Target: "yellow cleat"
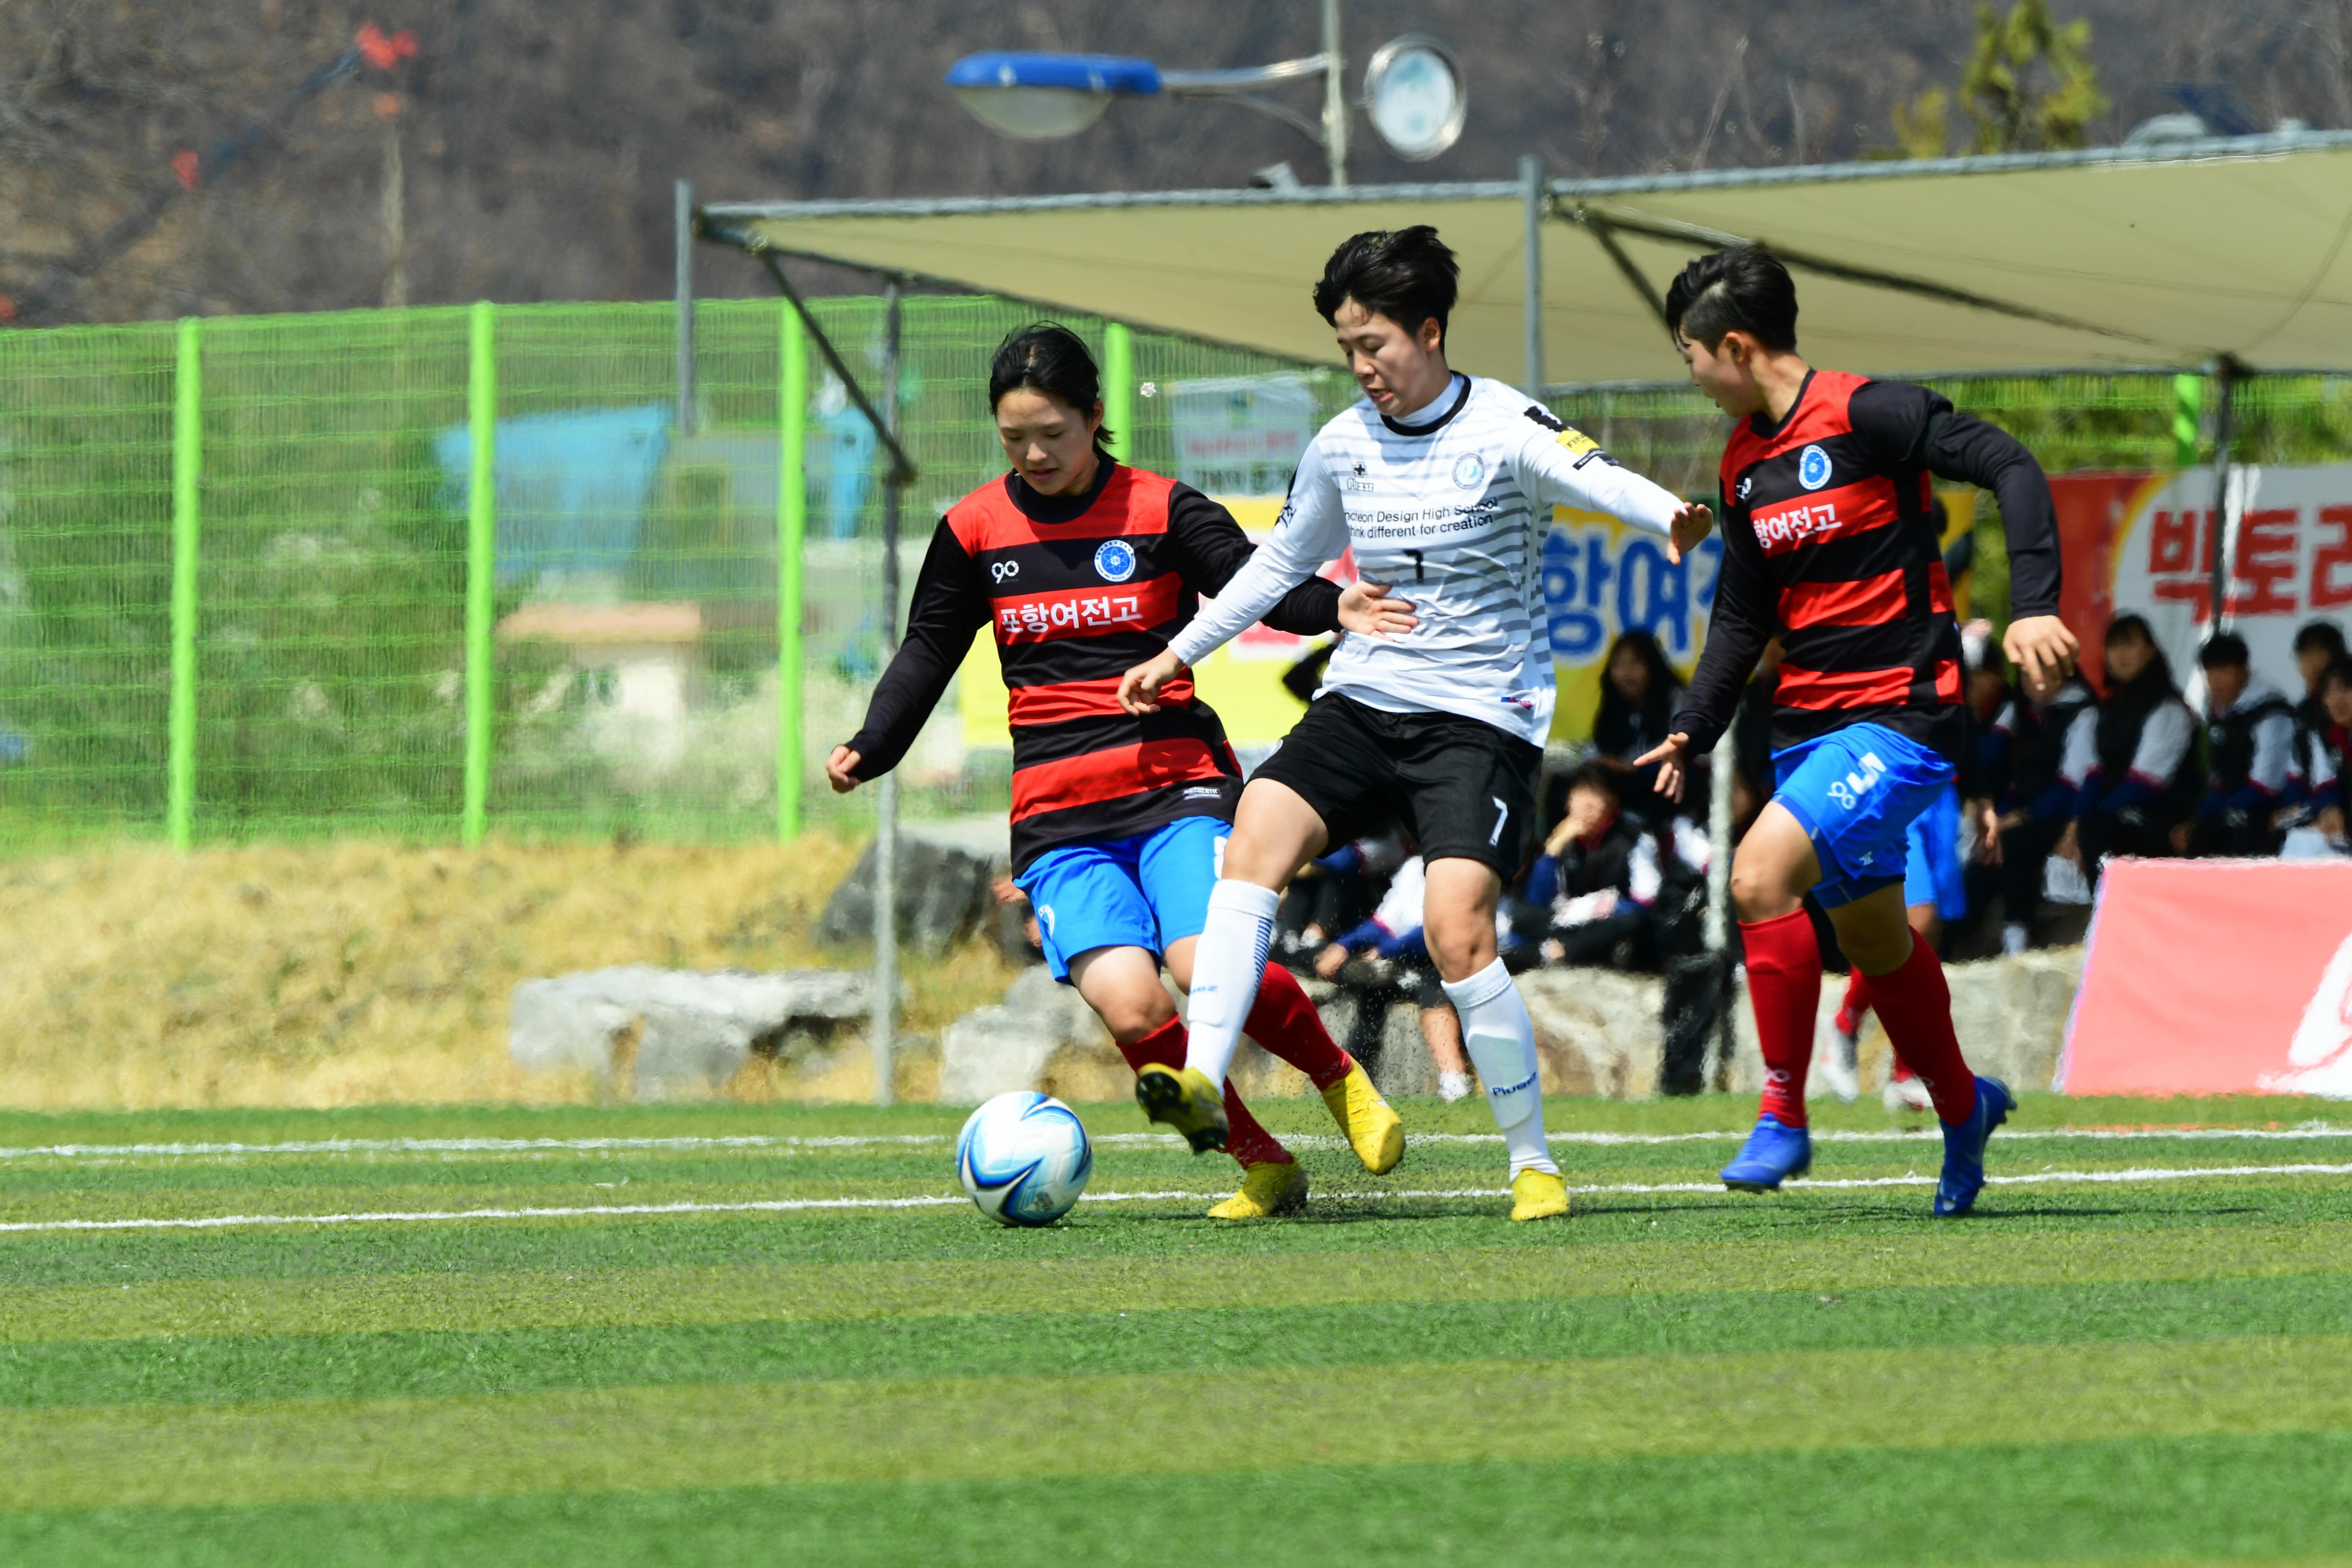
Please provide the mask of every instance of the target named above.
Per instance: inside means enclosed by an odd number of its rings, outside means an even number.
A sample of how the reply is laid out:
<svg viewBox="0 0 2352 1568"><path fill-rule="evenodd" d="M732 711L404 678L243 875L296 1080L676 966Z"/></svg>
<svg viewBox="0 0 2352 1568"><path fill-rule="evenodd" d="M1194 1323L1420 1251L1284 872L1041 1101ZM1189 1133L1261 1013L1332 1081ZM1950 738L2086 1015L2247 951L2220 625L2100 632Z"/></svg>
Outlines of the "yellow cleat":
<svg viewBox="0 0 2352 1568"><path fill-rule="evenodd" d="M1185 1135L1194 1154L1224 1148L1230 1130L1221 1090L1198 1069L1188 1067L1180 1070L1151 1063L1138 1070L1136 1099L1151 1121L1166 1125Z"/></svg>
<svg viewBox="0 0 2352 1568"><path fill-rule="evenodd" d="M1343 1080L1320 1092L1328 1110L1365 1169L1374 1174L1385 1174L1398 1164L1404 1151L1404 1133L1401 1118L1387 1103L1360 1065L1352 1063Z"/></svg>
<svg viewBox="0 0 2352 1568"><path fill-rule="evenodd" d="M1570 1208L1563 1176L1528 1167L1512 1180L1511 1187L1515 1202L1509 1218L1516 1223L1566 1215Z"/></svg>
<svg viewBox="0 0 2352 1568"><path fill-rule="evenodd" d="M1305 1172L1295 1163L1266 1163L1246 1165L1240 1190L1207 1211L1207 1217L1223 1220L1252 1220L1295 1213L1305 1208L1310 1184Z"/></svg>

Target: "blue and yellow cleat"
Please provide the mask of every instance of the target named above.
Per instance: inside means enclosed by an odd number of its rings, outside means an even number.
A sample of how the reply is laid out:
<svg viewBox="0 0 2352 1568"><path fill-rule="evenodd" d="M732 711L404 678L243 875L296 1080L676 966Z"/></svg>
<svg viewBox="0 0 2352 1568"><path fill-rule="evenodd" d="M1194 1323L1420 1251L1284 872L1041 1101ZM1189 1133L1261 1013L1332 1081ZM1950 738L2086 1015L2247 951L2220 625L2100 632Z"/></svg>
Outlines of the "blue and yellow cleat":
<svg viewBox="0 0 2352 1568"><path fill-rule="evenodd" d="M1804 1127L1789 1127L1769 1113L1761 1116L1738 1156L1719 1173L1727 1189L1757 1193L1777 1191L1786 1179L1803 1174L1811 1166L1810 1133Z"/></svg>
<svg viewBox="0 0 2352 1568"><path fill-rule="evenodd" d="M1982 1161L1989 1138L2016 1107L2013 1095L2000 1079L1979 1075L1976 1078L1976 1099L1973 1112L1964 1123L1944 1125L1945 1157L1934 1201L1932 1213L1937 1217L1956 1217L1969 1213L1986 1182Z"/></svg>

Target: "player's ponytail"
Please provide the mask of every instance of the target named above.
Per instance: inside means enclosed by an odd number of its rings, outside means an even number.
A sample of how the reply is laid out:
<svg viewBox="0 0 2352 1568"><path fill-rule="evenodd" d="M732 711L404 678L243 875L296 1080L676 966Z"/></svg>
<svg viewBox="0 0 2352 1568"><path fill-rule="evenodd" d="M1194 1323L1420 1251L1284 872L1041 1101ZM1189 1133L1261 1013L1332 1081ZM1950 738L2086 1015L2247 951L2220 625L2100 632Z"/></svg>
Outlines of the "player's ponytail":
<svg viewBox="0 0 2352 1568"><path fill-rule="evenodd" d="M988 395L992 412L1008 393L1024 389L1041 393L1068 405L1083 417L1097 414L1101 402L1099 369L1082 339L1067 328L1052 321L1037 321L1017 329L1004 339L993 356ZM1094 438L1097 450L1108 453L1113 433L1107 427L1097 427Z"/></svg>

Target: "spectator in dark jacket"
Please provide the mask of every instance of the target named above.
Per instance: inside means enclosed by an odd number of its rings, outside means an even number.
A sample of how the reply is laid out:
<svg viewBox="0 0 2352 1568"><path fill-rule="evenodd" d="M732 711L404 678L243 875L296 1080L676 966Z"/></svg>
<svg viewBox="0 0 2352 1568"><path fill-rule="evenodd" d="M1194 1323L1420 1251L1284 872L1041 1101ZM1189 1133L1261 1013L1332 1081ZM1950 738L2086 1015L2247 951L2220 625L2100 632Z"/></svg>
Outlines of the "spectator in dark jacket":
<svg viewBox="0 0 2352 1568"><path fill-rule="evenodd" d="M2307 731L2316 731L2326 722L2320 685L2328 669L2347 658L2347 641L2341 629L2331 620L2314 620L2298 628L2293 642L2293 650L2305 689L2295 707L2296 720Z"/></svg>
<svg viewBox="0 0 2352 1568"><path fill-rule="evenodd" d="M1566 813L1551 829L1511 912L1514 939L1532 946L1518 949L1532 962L1634 968L1650 966L1658 948L1662 917L1696 875L1685 870L1670 835L1654 831L1625 809L1633 777L1621 763L1597 759L1585 764L1571 779Z"/></svg>
<svg viewBox="0 0 2352 1568"><path fill-rule="evenodd" d="M2197 724L2144 617L2129 613L2112 621L2105 639L2105 690L2095 722L2093 767L2076 795L2074 816L2057 852L2080 863L2086 879L2095 884L2103 861L2116 855L2163 857L2174 854L2170 830L2188 820L2199 788L2192 751Z"/></svg>
<svg viewBox="0 0 2352 1568"><path fill-rule="evenodd" d="M1998 883L2003 908L2003 952L2022 952L2029 944L2032 925L2042 900L2046 861L2072 822L2079 793L2095 769L2098 708L2096 696L2079 677L2071 677L2039 700L2026 691L2014 694L1997 712L1987 731L1998 735L2004 758L2002 790L1996 801L1998 829Z"/></svg>
<svg viewBox="0 0 2352 1568"><path fill-rule="evenodd" d="M2273 820L2286 803L2294 772L2294 708L2276 688L2251 671L2248 646L2238 634L2223 631L2208 639L2198 654L2208 689L2204 784L2190 820L2172 829L2172 847L2193 857L2272 857L2277 853L2284 835Z"/></svg>
<svg viewBox="0 0 2352 1568"><path fill-rule="evenodd" d="M1593 749L1600 756L1630 763L1660 744L1668 734L1684 690L1654 636L1641 630L1625 630L1613 639L1605 660L1592 735ZM1642 773L1633 796L1639 814L1670 811L1670 803L1650 791L1655 767Z"/></svg>

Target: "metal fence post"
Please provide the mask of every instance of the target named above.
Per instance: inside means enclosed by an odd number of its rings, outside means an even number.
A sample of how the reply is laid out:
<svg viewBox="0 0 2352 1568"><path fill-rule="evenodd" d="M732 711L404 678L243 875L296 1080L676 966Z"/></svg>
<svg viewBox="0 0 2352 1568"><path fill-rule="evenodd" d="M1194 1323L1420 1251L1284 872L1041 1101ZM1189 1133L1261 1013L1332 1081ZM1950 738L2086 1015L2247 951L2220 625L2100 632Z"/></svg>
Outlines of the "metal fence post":
<svg viewBox="0 0 2352 1568"><path fill-rule="evenodd" d="M1108 449L1116 460L1131 464L1139 448L1133 428L1135 380L1131 331L1126 324L1113 321L1106 325L1103 384L1104 424L1111 433Z"/></svg>
<svg viewBox="0 0 2352 1568"><path fill-rule="evenodd" d="M899 769L894 769L880 780L874 881L875 965L870 1028L876 1104L887 1106L894 1101L895 1020L898 987L897 868ZM898 524L904 486L901 475L893 472L884 492L881 629L885 667L898 648ZM880 407L889 434L896 438L900 424L901 290L895 278L886 286L884 379Z"/></svg>
<svg viewBox="0 0 2352 1568"><path fill-rule="evenodd" d="M185 317L178 324L173 435L173 572L171 610L171 685L168 714L167 834L173 847L185 851L192 842L196 719L196 635L202 452L201 321Z"/></svg>
<svg viewBox="0 0 2352 1568"><path fill-rule="evenodd" d="M469 317L468 419L470 440L466 618L466 747L461 841L468 847L478 846L485 837L494 717L493 616L496 556L495 447L498 393L495 341L495 308L489 301L477 301Z"/></svg>
<svg viewBox="0 0 2352 1568"><path fill-rule="evenodd" d="M778 671L777 824L780 841L790 843L801 831L804 747L802 625L806 490L805 471L807 369L803 326L791 301L782 301L780 345L780 429L778 519Z"/></svg>

